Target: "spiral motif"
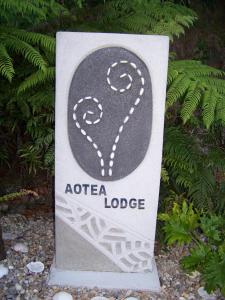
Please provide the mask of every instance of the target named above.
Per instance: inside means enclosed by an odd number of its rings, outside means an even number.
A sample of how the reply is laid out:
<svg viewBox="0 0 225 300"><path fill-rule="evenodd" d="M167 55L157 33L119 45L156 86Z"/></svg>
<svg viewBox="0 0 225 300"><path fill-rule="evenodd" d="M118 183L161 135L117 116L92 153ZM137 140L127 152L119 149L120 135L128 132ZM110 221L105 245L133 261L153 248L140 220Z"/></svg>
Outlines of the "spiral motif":
<svg viewBox="0 0 225 300"><path fill-rule="evenodd" d="M77 112L79 105L80 105L85 101L92 101L97 105L99 112L99 116L93 121L89 118L90 116L95 114L94 112L89 110L83 114L82 118L87 125L94 125L100 122L101 118L102 120L103 112L102 105L100 104L98 99L94 97L88 96L83 98L82 98L74 105L73 112L73 119L75 122L76 127L80 130L81 134L85 136L87 140L92 146L95 150L99 159L100 164L101 168L101 175L105 177L104 160L101 151L100 151L98 146L93 140L81 126L77 118Z"/></svg>
<svg viewBox="0 0 225 300"><path fill-rule="evenodd" d="M109 158L108 171L107 175L112 176L115 155L119 140L122 132L123 132L125 124L128 122L131 116L134 112L136 108L139 104L141 100L142 95L144 94L144 90L145 80L140 69L138 69L135 63L122 60L113 63L108 69L107 72L107 76L106 80L111 89L115 92L123 93L127 91L132 87L133 79L131 75L127 73L120 74L120 79L127 78L128 82L126 86L122 88L118 88L112 84L110 77L113 69L121 64L127 64L133 68L137 73L139 77L141 82L141 86L138 95L125 118L124 118L123 122L119 128L115 139L113 144ZM98 157L101 168L101 175L103 178L106 174L105 169L105 164L102 153L99 149L99 147L81 126L77 118L77 112L79 105L86 101L93 101L97 106L99 113L97 117L93 122L92 116L96 117L93 111L89 110L82 115L83 121L88 125L94 125L100 122L102 118L103 114L103 110L102 106L97 98L89 96L86 97L82 98L74 105L73 110L73 119L75 122L76 126L80 131L82 135L86 137L87 140L92 146L95 150Z"/></svg>
<svg viewBox="0 0 225 300"><path fill-rule="evenodd" d="M123 93L129 90L132 86L133 79L131 75L127 73L123 73L119 78L123 78L127 77L129 82L124 88L119 89L112 84L111 81L110 76L113 69L121 64L127 64L131 66L137 73L139 77L141 82L141 86L139 91L138 96L135 100L133 105L130 109L128 114L125 117L120 127L119 127L117 135L114 141L110 155L108 174L110 176L112 176L114 162L115 154L120 137L120 136L124 129L125 124L128 122L131 116L140 102L142 95L144 94L144 90L145 80L140 69L138 69L136 64L132 62L126 61L128 60L121 60L117 62L115 62L108 68L107 73L107 82L111 89L116 92Z"/></svg>

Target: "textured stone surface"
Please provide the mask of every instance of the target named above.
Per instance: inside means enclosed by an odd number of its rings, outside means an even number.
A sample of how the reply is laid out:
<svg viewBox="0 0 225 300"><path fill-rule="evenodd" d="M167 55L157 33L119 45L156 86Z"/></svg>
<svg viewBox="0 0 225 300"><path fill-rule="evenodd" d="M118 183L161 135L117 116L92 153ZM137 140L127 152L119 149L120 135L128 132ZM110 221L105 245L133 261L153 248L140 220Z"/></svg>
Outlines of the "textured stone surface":
<svg viewBox="0 0 225 300"><path fill-rule="evenodd" d="M84 239L80 235L75 232L66 224L58 218L56 216L56 226L57 230L56 235L57 246L56 251L56 258L57 268L71 270L78 270L89 271L93 270L100 271L109 271L120 272L121 270L103 254L101 253L94 247ZM89 263L91 259L91 264Z"/></svg>
<svg viewBox="0 0 225 300"><path fill-rule="evenodd" d="M149 143L151 131L152 115L152 96L150 75L146 66L143 61L130 51L120 47L108 47L96 51L85 58L80 64L76 70L71 83L69 96L68 111L68 130L71 148L74 155L80 166L90 175L95 178L102 180L116 180L124 177L133 171L142 161L146 153ZM115 151L111 150L114 144ZM117 143L116 137L120 137ZM92 145L96 144L97 149ZM114 154L114 158L109 158Z"/></svg>

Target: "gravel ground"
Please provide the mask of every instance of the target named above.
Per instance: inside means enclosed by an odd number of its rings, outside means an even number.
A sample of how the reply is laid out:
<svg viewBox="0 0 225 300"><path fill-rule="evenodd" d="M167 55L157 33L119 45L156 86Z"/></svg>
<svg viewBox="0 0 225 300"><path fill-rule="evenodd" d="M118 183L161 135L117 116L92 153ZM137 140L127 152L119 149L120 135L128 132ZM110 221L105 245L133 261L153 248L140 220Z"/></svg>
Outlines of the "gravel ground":
<svg viewBox="0 0 225 300"><path fill-rule="evenodd" d="M0 279L0 300L24 300L51 299L56 292L64 290L72 294L74 299L87 300L97 296L104 296L112 300L117 299L121 300L130 297L135 297L140 300L160 300L170 300L177 299L181 300L206 299L225 299L218 294L208 298L201 298L198 291L201 285L198 273L191 277L184 273L179 266L179 262L183 249L177 248L173 248L168 253L160 250L156 258L157 265L162 289L160 294L156 294L138 291L122 290L107 290L79 288L78 289L66 288L62 288L55 286L48 287L46 282L54 253L54 239L53 220L51 216L26 218L21 215L9 215L1 218L1 222L3 231L3 237L7 253L7 259L0 263L9 268L9 274ZM38 274L30 273L26 266L30 261L41 261L45 266L44 272ZM22 242L28 246L28 253L17 252L12 248L17 242Z"/></svg>

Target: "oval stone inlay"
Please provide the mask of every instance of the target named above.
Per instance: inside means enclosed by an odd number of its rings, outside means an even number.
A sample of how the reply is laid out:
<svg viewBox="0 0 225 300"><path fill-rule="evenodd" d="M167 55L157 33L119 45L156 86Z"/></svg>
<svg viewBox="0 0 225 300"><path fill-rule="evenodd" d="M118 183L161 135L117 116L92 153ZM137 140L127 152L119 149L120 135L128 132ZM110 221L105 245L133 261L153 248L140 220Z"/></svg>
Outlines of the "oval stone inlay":
<svg viewBox="0 0 225 300"><path fill-rule="evenodd" d="M68 111L68 132L71 149L76 160L83 170L91 176L102 181L111 181L120 179L128 175L135 170L143 160L147 151L150 140L152 121L152 92L150 75L147 67L143 61L135 54L121 47L109 47L100 49L92 53L83 60L76 69L72 79L69 92Z"/></svg>

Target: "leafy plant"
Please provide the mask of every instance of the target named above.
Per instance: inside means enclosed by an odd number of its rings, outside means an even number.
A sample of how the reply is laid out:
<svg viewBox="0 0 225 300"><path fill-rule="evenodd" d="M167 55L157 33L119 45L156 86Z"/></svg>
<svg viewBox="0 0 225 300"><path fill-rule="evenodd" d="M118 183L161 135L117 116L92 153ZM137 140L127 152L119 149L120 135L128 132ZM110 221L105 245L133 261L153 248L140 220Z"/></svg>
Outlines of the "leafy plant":
<svg viewBox="0 0 225 300"><path fill-rule="evenodd" d="M192 26L197 17L194 11L182 5L175 4L171 1L149 0L133 0L129 1L123 0L111 0L107 1L103 1L93 6L86 6L80 15L85 17L83 20L78 18L79 22L76 22L76 28L79 30L102 31L111 32L124 32L152 34L161 34L168 35L172 40L175 36L177 37L184 33L184 28ZM91 15L91 18L86 18L87 15Z"/></svg>
<svg viewBox="0 0 225 300"><path fill-rule="evenodd" d="M191 120L195 115L199 120L201 115L201 121L202 121L206 128L209 128L214 122L221 123L224 127L225 121L225 81L223 79L225 72L203 64L201 62L192 60L182 60L180 61L172 61L169 66L168 85L168 89L166 107L168 109L179 102L179 114L184 124Z"/></svg>
<svg viewBox="0 0 225 300"><path fill-rule="evenodd" d="M167 213L160 214L158 219L164 222L163 230L164 230L167 243L171 245L175 243L188 245L190 249L190 254L187 256L181 259L181 264L186 271L191 272L196 270L200 272L207 291L210 292L219 289L224 296L225 294L225 220L223 216L219 215L211 215L205 214L194 209L192 204L188 205L186 201L184 201L181 206L175 203L171 211Z"/></svg>
<svg viewBox="0 0 225 300"><path fill-rule="evenodd" d="M55 1L42 1L13 0L9 1L0 1L1 20L0 25L0 76L4 76L0 84L1 97L0 106L1 111L0 116L0 142L3 146L0 153L0 162L12 166L17 160L22 161L21 165L27 167L30 173L35 172L38 168L49 167L53 168L53 128L54 118L53 112L54 90L53 86L55 71L54 66L55 44L55 38L41 33L35 32L35 28L39 23L58 16L60 14L66 15L67 9ZM32 87L42 85L41 91ZM30 92L26 94L24 93L29 86Z"/></svg>
<svg viewBox="0 0 225 300"><path fill-rule="evenodd" d="M212 140L210 143L206 143L205 139L199 134L197 136L195 132L190 133L189 131L185 132L185 129L179 126L170 126L165 129L163 163L169 175L169 181L168 188L183 193L191 199L197 208L215 212L224 211L225 207L224 187L225 161L224 149L219 147L216 143L212 144ZM220 179L218 176L220 173Z"/></svg>

